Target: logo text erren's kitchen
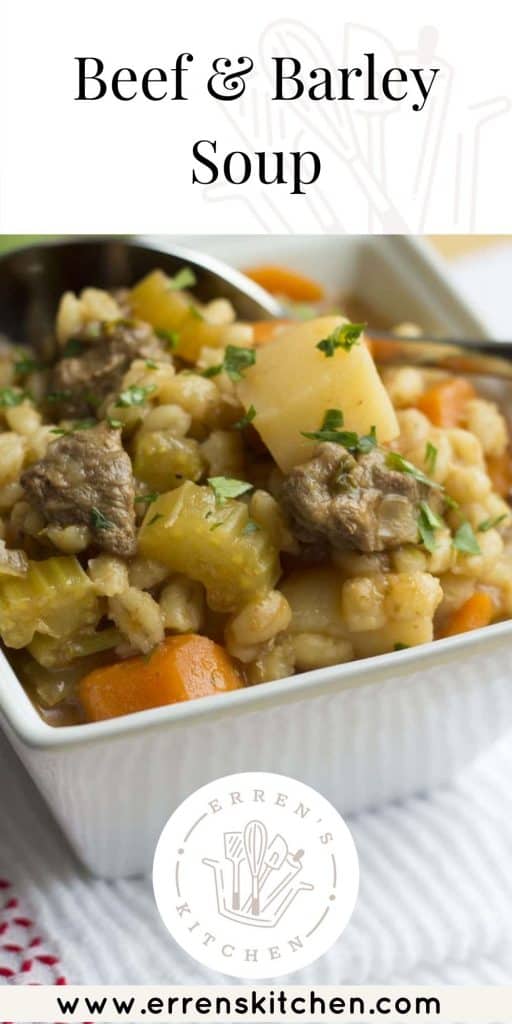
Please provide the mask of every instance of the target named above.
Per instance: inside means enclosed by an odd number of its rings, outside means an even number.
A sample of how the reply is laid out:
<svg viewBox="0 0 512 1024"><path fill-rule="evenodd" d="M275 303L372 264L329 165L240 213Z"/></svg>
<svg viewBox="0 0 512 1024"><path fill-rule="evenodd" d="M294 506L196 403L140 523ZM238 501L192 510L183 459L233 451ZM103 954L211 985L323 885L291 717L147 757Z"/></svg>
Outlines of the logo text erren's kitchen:
<svg viewBox="0 0 512 1024"><path fill-rule="evenodd" d="M188 797L172 816L163 831L156 850L153 877L155 896L161 916L174 938L195 958L210 968L240 977L264 978L287 973L311 963L331 946L345 928L356 900L358 883L358 859L351 836L339 814L321 795L297 780L269 773L253 772L230 776L212 782Z"/></svg>

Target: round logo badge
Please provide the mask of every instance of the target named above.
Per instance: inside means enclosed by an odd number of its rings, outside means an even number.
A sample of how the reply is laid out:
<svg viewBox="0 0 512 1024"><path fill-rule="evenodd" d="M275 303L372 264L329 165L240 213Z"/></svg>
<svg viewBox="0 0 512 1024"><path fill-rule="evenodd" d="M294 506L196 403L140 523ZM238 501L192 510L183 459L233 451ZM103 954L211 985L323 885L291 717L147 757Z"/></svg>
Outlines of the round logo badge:
<svg viewBox="0 0 512 1024"><path fill-rule="evenodd" d="M359 872L356 848L348 828L334 807L319 793L296 779L273 773L249 772L222 777L195 791L174 812L161 834L154 857L153 882L156 902L163 921L174 939L194 958L211 969L241 978L270 978L306 967L327 951L345 929L354 908L358 890Z"/></svg>

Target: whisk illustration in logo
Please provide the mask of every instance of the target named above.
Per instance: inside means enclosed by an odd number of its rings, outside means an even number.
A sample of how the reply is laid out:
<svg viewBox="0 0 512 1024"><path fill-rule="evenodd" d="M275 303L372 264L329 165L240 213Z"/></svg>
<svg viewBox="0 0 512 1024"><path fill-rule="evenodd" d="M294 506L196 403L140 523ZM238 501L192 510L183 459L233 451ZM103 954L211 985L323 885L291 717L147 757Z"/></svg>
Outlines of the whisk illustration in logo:
<svg viewBox="0 0 512 1024"><path fill-rule="evenodd" d="M196 791L179 806L163 830L155 854L153 876L155 897L161 917L174 938L191 956L213 970L244 978L269 978L292 972L313 962L335 942L348 923L357 898L359 874L356 848L346 824L331 804L315 790L295 779L273 773L249 772L222 777Z"/></svg>

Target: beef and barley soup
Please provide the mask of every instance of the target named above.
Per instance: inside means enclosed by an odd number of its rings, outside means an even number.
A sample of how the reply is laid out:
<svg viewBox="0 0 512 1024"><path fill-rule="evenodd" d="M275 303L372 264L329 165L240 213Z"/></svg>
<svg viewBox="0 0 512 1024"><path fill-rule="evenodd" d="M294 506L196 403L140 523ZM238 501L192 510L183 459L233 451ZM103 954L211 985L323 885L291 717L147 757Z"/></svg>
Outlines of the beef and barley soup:
<svg viewBox="0 0 512 1024"><path fill-rule="evenodd" d="M378 350L361 325L313 308L294 308L289 321L240 323L230 303L221 297L204 305L194 297L194 275L185 267L173 279L156 269L133 287L112 294L93 288L63 295L56 316L54 339L42 355L2 340L0 354L0 634L6 654L45 720L55 725L97 720L274 680L298 673L401 649L490 624L512 615L512 517L508 501L511 478L508 428L501 411L464 377L411 366L376 366ZM259 274L296 299L302 292L317 300L314 285L282 270Z"/></svg>

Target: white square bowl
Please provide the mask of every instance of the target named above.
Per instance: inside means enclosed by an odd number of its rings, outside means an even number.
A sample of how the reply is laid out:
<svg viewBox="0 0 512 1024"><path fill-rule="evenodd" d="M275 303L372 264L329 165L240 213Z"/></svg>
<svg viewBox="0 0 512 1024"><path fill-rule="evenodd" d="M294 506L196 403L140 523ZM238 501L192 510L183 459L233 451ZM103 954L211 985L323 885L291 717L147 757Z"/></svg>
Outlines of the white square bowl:
<svg viewBox="0 0 512 1024"><path fill-rule="evenodd" d="M40 719L4 657L0 654L0 716L7 735L44 796L81 860L97 875L114 878L149 870L158 834L176 805L194 789L221 775L242 770L266 770L290 774L318 788L347 815L438 786L512 726L512 694L509 665L512 623L507 622L405 651L307 673L289 679L184 704L156 709L105 722L54 729ZM332 290L355 293L388 320L414 320L429 330L475 335L485 330L447 282L439 265L420 242L402 237L315 237L307 238L189 238L187 242L241 266L271 259L313 273Z"/></svg>

